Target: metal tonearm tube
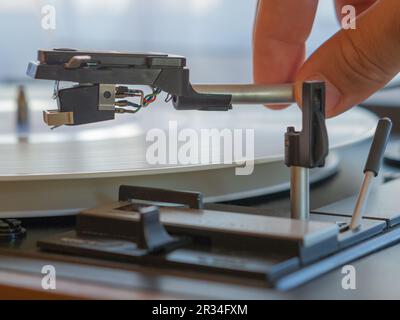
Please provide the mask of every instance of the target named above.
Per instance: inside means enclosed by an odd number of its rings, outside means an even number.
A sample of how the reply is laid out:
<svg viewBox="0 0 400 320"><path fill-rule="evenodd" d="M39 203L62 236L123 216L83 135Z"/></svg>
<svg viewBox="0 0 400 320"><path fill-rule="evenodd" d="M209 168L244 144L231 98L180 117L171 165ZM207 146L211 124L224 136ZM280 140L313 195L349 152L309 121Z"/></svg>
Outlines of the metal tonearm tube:
<svg viewBox="0 0 400 320"><path fill-rule="evenodd" d="M215 84L193 85L193 88L196 92L204 94L214 94L231 95L231 104L289 104L295 102L294 93L294 85L290 83L288 84L262 85L254 84Z"/></svg>

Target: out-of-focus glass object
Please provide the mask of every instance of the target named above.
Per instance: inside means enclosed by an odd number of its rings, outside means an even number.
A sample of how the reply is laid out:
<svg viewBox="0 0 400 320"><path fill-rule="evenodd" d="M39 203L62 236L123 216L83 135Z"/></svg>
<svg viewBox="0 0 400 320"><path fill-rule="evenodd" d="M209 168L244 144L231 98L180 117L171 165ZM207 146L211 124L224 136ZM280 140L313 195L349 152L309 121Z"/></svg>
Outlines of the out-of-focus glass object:
<svg viewBox="0 0 400 320"><path fill-rule="evenodd" d="M248 82L252 80L251 56L251 36L257 0L37 0L0 0L0 81L9 82L20 82L28 79L25 75L27 62L35 58L37 49L44 48L66 47L103 50L136 51L150 51L174 53L186 56L191 67L191 76L194 82ZM309 52L313 50L338 29L338 25L334 16L333 1L320 1L316 24L312 35L309 40ZM54 9L55 29L43 27L43 21L48 23L49 6Z"/></svg>

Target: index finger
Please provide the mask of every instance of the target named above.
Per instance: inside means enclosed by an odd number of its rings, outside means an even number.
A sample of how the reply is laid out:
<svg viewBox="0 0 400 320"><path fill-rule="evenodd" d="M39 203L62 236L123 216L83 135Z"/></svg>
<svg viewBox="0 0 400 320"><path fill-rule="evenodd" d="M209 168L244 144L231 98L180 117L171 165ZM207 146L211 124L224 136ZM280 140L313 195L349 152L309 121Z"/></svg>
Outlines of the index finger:
<svg viewBox="0 0 400 320"><path fill-rule="evenodd" d="M311 31L315 16L318 4L318 0L259 0L257 10L253 34L253 73L255 82L261 84L282 83L293 82L297 72L304 61L305 57L305 43Z"/></svg>

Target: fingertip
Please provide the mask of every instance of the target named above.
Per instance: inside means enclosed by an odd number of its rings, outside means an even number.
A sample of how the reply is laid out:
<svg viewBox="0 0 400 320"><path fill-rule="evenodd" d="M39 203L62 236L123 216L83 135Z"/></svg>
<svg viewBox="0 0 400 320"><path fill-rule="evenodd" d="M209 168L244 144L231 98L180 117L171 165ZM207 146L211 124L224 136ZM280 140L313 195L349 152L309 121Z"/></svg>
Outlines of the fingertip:
<svg viewBox="0 0 400 320"><path fill-rule="evenodd" d="M286 108L290 106L289 104L282 105L282 104L275 105L271 105L267 104L269 105L263 105L267 108L274 110L281 110Z"/></svg>
<svg viewBox="0 0 400 320"><path fill-rule="evenodd" d="M329 118L333 118L339 114L337 113L333 110L328 109L327 111L326 109L326 118L331 119Z"/></svg>
<svg viewBox="0 0 400 320"><path fill-rule="evenodd" d="M295 82L294 91L294 97L296 102L301 109L302 105L302 91L303 81L297 81Z"/></svg>
<svg viewBox="0 0 400 320"><path fill-rule="evenodd" d="M345 101L341 101L339 104L332 106L326 109L326 117L328 118L332 118L337 116L352 108L353 104L348 104L343 102Z"/></svg>
<svg viewBox="0 0 400 320"><path fill-rule="evenodd" d="M343 96L342 94L333 83L328 80L323 74L319 74L307 77L305 80L300 80L296 81L295 86L295 98L299 106L302 107L302 91L303 83L307 81L322 81L325 85L325 103L326 115L332 114L334 115L339 114L334 110L339 110L340 105L342 104Z"/></svg>

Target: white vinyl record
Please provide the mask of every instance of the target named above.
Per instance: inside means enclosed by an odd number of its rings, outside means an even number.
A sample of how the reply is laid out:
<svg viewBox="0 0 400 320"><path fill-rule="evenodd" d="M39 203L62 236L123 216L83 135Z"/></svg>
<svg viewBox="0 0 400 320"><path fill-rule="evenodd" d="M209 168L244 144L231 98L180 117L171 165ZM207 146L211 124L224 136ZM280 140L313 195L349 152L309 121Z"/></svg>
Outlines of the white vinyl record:
<svg viewBox="0 0 400 320"><path fill-rule="evenodd" d="M116 115L116 120L80 126L66 126L51 130L42 121L42 110L54 108L48 87L36 85L26 89L30 112L29 131L26 138L21 137L16 128L16 91L14 87L6 86L0 88L0 217L19 217L73 214L82 209L116 199L119 185L124 184L149 186L200 191L204 193L207 201L227 201L287 190L289 172L283 163L284 135L287 125L301 129L301 113L295 105L281 111L274 111L261 106L238 106L227 112L177 111L161 95L155 103L133 115L128 114ZM228 164L218 160L209 163L202 161L192 164L172 163L150 164L146 155L152 142L146 140L150 132L164 132L169 143L174 143L169 130L176 125L178 133L187 128L201 137L201 130L214 129L220 133L224 130L242 132L244 137L246 130L254 130L254 152L247 161L254 161L254 172L250 175L235 175L235 168L243 163ZM342 147L371 138L376 125L376 117L365 110L354 108L348 112L327 122L331 151L338 150ZM318 180L330 175L336 168L339 160L336 153L332 151L325 170L319 169L312 172L311 179ZM206 152L199 143L198 159ZM211 156L221 149L210 148ZM182 144L178 140L177 149Z"/></svg>

